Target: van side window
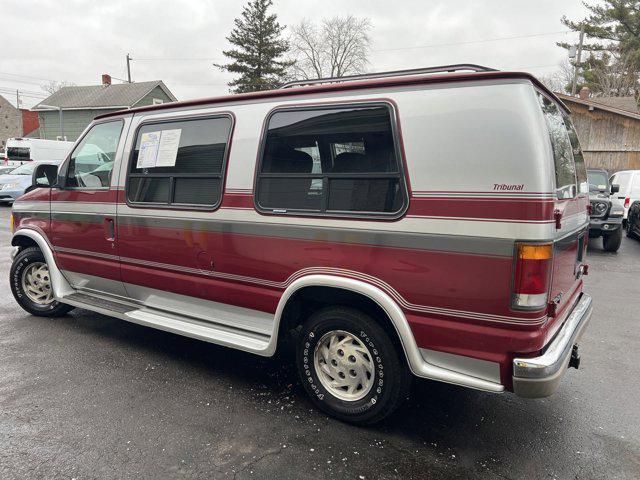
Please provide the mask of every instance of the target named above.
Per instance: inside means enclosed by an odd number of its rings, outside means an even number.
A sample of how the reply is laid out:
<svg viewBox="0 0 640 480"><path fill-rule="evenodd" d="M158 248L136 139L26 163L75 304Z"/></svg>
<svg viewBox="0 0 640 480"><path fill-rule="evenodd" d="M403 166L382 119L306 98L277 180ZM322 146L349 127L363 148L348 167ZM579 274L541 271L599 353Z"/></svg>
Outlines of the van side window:
<svg viewBox="0 0 640 480"><path fill-rule="evenodd" d="M127 184L127 197L130 203L188 206L215 208L221 202L222 179L232 121L229 116L216 117L143 124L138 130L134 149L130 163Z"/></svg>
<svg viewBox="0 0 640 480"><path fill-rule="evenodd" d="M576 172L579 193L589 193L589 185L587 177L586 167L582 151L575 128L569 119L566 116L564 119L572 149Z"/></svg>
<svg viewBox="0 0 640 480"><path fill-rule="evenodd" d="M373 106L316 107L276 111L269 119L256 187L256 203L258 208L283 213L287 211L316 213L377 214L388 215L400 212L405 205L406 195L392 125L390 109L386 106Z"/></svg>
<svg viewBox="0 0 640 480"><path fill-rule="evenodd" d="M19 161L26 161L30 160L30 149L27 147L7 147L6 154L8 160Z"/></svg>
<svg viewBox="0 0 640 480"><path fill-rule="evenodd" d="M576 169L573 158L571 145L564 120L563 116L556 104L542 95L538 93L538 98L546 121L551 142L554 156L556 184L556 193L559 199L566 199L575 197L576 193Z"/></svg>
<svg viewBox="0 0 640 480"><path fill-rule="evenodd" d="M92 189L109 188L112 170L119 141L123 127L123 121L116 121L97 124L91 128L74 149L71 155L67 171L66 188L83 188Z"/></svg>

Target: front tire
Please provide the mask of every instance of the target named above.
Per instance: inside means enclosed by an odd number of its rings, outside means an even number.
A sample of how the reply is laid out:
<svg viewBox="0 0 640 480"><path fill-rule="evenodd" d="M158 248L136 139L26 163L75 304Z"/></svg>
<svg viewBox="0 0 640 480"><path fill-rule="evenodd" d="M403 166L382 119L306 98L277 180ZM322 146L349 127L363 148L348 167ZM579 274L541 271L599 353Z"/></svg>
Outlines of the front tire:
<svg viewBox="0 0 640 480"><path fill-rule="evenodd" d="M617 252L620 247L622 240L622 226L614 232L610 234L603 236L603 247L605 251L612 252Z"/></svg>
<svg viewBox="0 0 640 480"><path fill-rule="evenodd" d="M411 375L406 365L402 350L396 347L390 337L377 322L367 315L355 309L344 307L328 307L314 313L303 326L299 339L296 357L300 378L313 403L321 410L342 421L360 425L369 425L380 421L393 412L407 396L411 380Z"/></svg>
<svg viewBox="0 0 640 480"><path fill-rule="evenodd" d="M15 257L10 269L10 285L12 293L17 302L24 310L33 315L47 317L58 317L67 314L73 307L54 300L48 266L43 254L39 248L31 247L23 250Z"/></svg>

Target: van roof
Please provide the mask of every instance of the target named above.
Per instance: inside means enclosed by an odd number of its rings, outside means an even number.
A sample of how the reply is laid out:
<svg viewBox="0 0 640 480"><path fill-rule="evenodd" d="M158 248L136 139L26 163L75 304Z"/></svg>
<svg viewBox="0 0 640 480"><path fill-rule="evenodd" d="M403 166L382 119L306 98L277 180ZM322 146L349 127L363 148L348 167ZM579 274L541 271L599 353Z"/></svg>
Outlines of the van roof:
<svg viewBox="0 0 640 480"><path fill-rule="evenodd" d="M100 119L134 113L215 104L224 104L242 101L270 98L289 97L327 92L359 90L374 88L439 83L501 79L525 79L529 81L556 101L569 114L569 110L559 98L531 74L524 72L492 71L481 71L483 72L434 74L380 78L314 85L227 95L215 97L190 100L141 107L102 114L94 118Z"/></svg>

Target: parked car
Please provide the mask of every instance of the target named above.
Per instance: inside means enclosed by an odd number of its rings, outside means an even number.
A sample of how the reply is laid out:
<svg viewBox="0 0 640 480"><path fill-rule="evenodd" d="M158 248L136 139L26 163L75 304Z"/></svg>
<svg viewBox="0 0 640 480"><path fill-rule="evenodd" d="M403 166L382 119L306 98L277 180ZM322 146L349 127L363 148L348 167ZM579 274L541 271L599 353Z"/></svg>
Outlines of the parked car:
<svg viewBox="0 0 640 480"><path fill-rule="evenodd" d="M32 161L60 162L64 160L73 146L73 142L26 138L9 138L6 143L6 159L3 165L17 167L24 163Z"/></svg>
<svg viewBox="0 0 640 480"><path fill-rule="evenodd" d="M589 183L590 213L589 236L592 238L602 237L604 250L612 252L618 251L622 240L622 218L625 210L616 202L612 202L610 197L618 192L619 188L617 184L610 185L608 179L608 174L605 170L597 169L588 169L587 174Z"/></svg>
<svg viewBox="0 0 640 480"><path fill-rule="evenodd" d="M636 201L630 206L629 210L627 224L626 229L626 233L627 237L632 238L640 239L640 201Z"/></svg>
<svg viewBox="0 0 640 480"><path fill-rule="evenodd" d="M17 167L11 166L0 166L0 175L6 174L6 173L10 172L16 168Z"/></svg>
<svg viewBox="0 0 640 480"><path fill-rule="evenodd" d="M36 188L13 203L13 245L18 248L10 271L13 297L31 315L61 317L77 306L143 325L270 357L290 334L297 346L296 363L301 381L316 406L339 419L366 425L388 416L406 397L413 376L496 393L510 390L523 397L543 397L554 393L568 366L579 366L577 344L592 314L592 298L583 292L589 197L584 160L566 107L532 75L465 65L292 84L281 89L145 107L101 115L88 127L59 171L44 166L35 170ZM84 157L97 146L111 159L99 168L111 170L86 182Z"/></svg>
<svg viewBox="0 0 640 480"><path fill-rule="evenodd" d="M623 223L626 226L628 215L630 205L635 201L640 199L640 170L628 170L624 171L619 171L612 175L610 184L619 184L619 192L611 198L624 208Z"/></svg>
<svg viewBox="0 0 640 480"><path fill-rule="evenodd" d="M17 167L12 167L8 173L4 174L0 174L0 203L11 203L26 192L32 190L32 177L36 166L45 162L30 162ZM55 165L55 163L49 162L47 163Z"/></svg>

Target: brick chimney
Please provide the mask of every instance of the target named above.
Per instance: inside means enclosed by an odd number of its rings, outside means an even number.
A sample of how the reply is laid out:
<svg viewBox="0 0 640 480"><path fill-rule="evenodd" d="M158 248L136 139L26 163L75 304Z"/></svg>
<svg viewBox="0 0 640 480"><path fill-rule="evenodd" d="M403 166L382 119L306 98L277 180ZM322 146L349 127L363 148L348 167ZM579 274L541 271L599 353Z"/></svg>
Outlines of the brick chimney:
<svg viewBox="0 0 640 480"><path fill-rule="evenodd" d="M106 74L102 74L102 84L103 86L107 86L111 85L112 80L110 75Z"/></svg>
<svg viewBox="0 0 640 480"><path fill-rule="evenodd" d="M580 99L584 100L588 100L591 92L589 88L585 86L586 87L582 87L579 93L579 95Z"/></svg>

